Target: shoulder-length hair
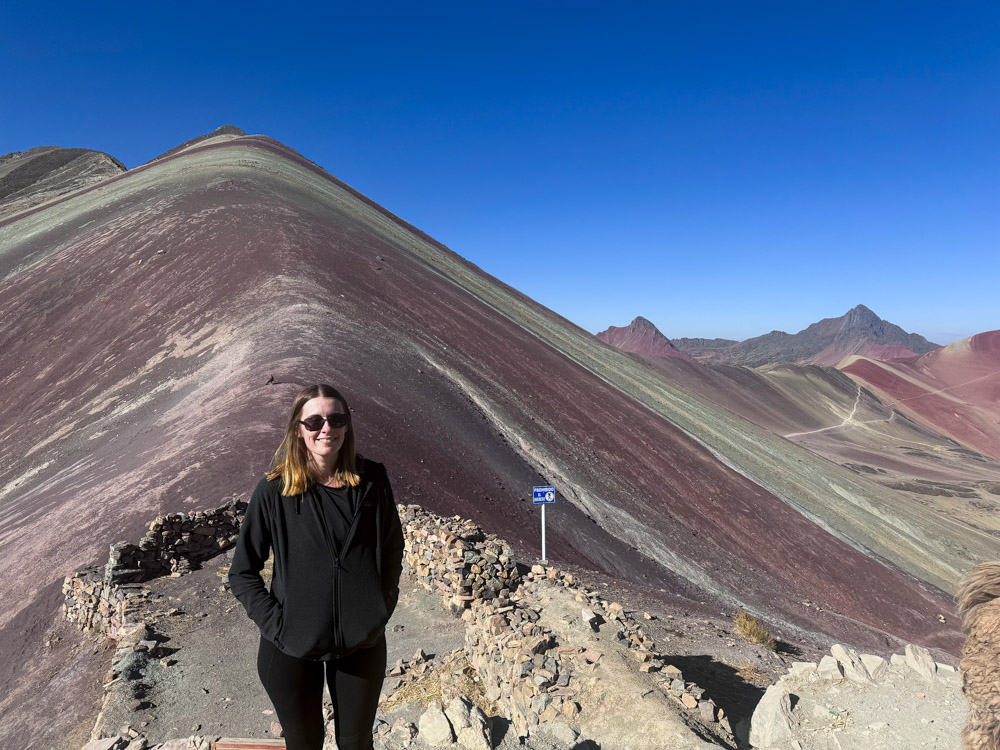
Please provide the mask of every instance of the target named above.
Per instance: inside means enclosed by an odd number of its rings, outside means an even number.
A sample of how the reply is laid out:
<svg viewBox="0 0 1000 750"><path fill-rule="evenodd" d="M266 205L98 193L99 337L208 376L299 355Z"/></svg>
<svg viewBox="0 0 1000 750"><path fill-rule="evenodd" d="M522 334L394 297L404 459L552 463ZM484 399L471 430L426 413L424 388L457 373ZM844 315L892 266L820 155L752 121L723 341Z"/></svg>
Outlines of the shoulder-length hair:
<svg viewBox="0 0 1000 750"><path fill-rule="evenodd" d="M270 468L266 476L269 480L281 477L283 481L282 495L292 496L304 493L317 479L300 432L300 423L302 408L307 401L319 397L328 397L339 401L348 417L348 424L343 443L338 454L333 478L342 485L356 486L361 482L357 467L357 458L353 426L348 405L343 396L332 386L320 384L305 388L295 398L283 440L276 451Z"/></svg>

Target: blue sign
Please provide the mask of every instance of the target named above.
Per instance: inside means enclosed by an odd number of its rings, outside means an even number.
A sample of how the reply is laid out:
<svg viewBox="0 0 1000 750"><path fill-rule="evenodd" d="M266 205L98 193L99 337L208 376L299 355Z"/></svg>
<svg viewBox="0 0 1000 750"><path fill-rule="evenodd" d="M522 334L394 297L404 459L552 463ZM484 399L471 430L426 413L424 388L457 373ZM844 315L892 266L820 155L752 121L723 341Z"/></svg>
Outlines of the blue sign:
<svg viewBox="0 0 1000 750"><path fill-rule="evenodd" d="M555 502L555 490L554 486L535 486L533 489L533 504L550 504Z"/></svg>

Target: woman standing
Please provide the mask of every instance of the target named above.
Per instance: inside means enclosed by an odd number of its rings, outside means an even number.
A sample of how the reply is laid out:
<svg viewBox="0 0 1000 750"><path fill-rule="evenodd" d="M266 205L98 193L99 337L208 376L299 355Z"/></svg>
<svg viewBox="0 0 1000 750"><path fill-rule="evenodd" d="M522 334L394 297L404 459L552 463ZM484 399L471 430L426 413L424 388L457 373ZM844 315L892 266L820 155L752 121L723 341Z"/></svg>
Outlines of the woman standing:
<svg viewBox="0 0 1000 750"><path fill-rule="evenodd" d="M283 728L287 750L321 750L324 738L322 703L324 673L334 707L335 732L339 750L369 750L372 746L372 727L386 668L385 626L396 605L403 550L402 529L385 468L356 454L350 411L342 395L326 384L305 388L294 401L286 432L269 471L254 490L242 526L228 578L233 592L261 631L257 671ZM268 592L260 573L272 549L274 556L272 587Z"/></svg>

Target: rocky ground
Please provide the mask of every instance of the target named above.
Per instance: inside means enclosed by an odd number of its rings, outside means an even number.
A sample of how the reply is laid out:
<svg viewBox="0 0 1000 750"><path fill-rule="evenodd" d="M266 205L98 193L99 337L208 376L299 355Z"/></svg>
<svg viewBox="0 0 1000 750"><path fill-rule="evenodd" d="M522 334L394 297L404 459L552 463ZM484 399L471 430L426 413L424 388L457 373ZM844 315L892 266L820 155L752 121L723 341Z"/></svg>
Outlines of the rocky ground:
<svg viewBox="0 0 1000 750"><path fill-rule="evenodd" d="M153 653L121 649L115 663L116 679L94 731L96 735L141 734L150 745L185 736L268 738L275 716L256 675L255 659L257 636L255 628L224 585L228 559L224 555L179 578L158 578L147 584L150 619L158 646ZM595 581L595 587L620 603L664 651L668 651L686 679L699 683L735 724L747 721L767 685L779 677L797 655L772 652L735 636L730 620L722 616L712 619L651 600L642 601L619 585L612 593L609 581ZM404 571L399 605L388 627L389 667L401 661L414 663L414 654L421 650L426 658L415 660L420 673L456 667L455 659L447 657L464 644L465 623L442 608L441 599L415 584ZM398 679L387 677L385 701L378 717L390 726L402 716L413 724L429 703L441 697L432 677L423 688L410 689L415 701L391 695ZM538 604L547 610L544 619L560 633L576 628L581 637L580 603L551 586L537 591ZM518 745L502 717L493 717L493 746ZM606 698L610 720L628 709L618 699ZM608 653L612 641L597 631L591 644ZM628 690L635 690L643 676L634 665ZM635 699L650 701L648 686L638 692ZM531 740L544 747L542 735ZM624 687L610 691L625 694Z"/></svg>
<svg viewBox="0 0 1000 750"><path fill-rule="evenodd" d="M586 623L578 596L542 578L527 587L526 602L543 609L543 619L560 640L605 656L578 699L583 709L576 721L556 722L520 740L508 721L491 710L463 653L465 623L442 608L441 598L423 589L404 572L399 605L388 627L389 670L376 723L377 746L383 750L408 747L417 750L455 742L458 726L480 719L482 749L582 747L625 748L659 747L670 738L671 748L750 747L790 748L794 750L887 750L904 747L929 747L956 750L966 711L957 673L947 664L937 665L927 654L924 674L900 656L876 670L878 679L854 680L813 645L785 646L776 653L740 638L723 612L716 618L672 608L661 599L644 599L634 591L592 578L594 587L621 604L688 680L697 683L730 720L736 736L730 740L656 690L650 675L642 673L606 623L595 629ZM255 671L256 630L225 586L225 554L180 578L160 578L147 583L153 652L121 644L103 652L115 665L114 680L92 736L108 737L100 747L125 747L125 737L136 736L127 747L137 750L163 743L163 750L176 750L222 737L271 738L275 717ZM751 736L751 714L760 706L754 721L755 736ZM79 734L67 749L79 750ZM469 738L467 729L465 747L477 747Z"/></svg>

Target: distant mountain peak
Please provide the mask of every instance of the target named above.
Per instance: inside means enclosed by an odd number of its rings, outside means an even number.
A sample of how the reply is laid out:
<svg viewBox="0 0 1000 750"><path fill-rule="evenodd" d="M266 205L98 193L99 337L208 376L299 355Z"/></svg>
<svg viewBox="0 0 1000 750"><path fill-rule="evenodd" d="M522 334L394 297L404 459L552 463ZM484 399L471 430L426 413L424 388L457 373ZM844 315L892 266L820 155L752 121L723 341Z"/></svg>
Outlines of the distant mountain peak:
<svg viewBox="0 0 1000 750"><path fill-rule="evenodd" d="M776 331L727 346L709 346L704 340L690 339L677 339L674 344L697 359L755 367L779 364L814 364L833 366L850 354L861 354L879 359L909 357L935 350L939 346L916 334L912 334L883 319L865 305L859 303L840 317L823 319L794 334Z"/></svg>
<svg viewBox="0 0 1000 750"><path fill-rule="evenodd" d="M885 324L884 320L869 308L862 304L859 304L847 312L842 318L844 322L844 328L855 326L859 326L868 327L875 324Z"/></svg>
<svg viewBox="0 0 1000 750"><path fill-rule="evenodd" d="M637 316L627 327L618 327L612 326L596 335L600 340L620 350L648 358L653 357L680 357L686 359L691 359L688 355L676 348L666 336L649 320L641 316Z"/></svg>

